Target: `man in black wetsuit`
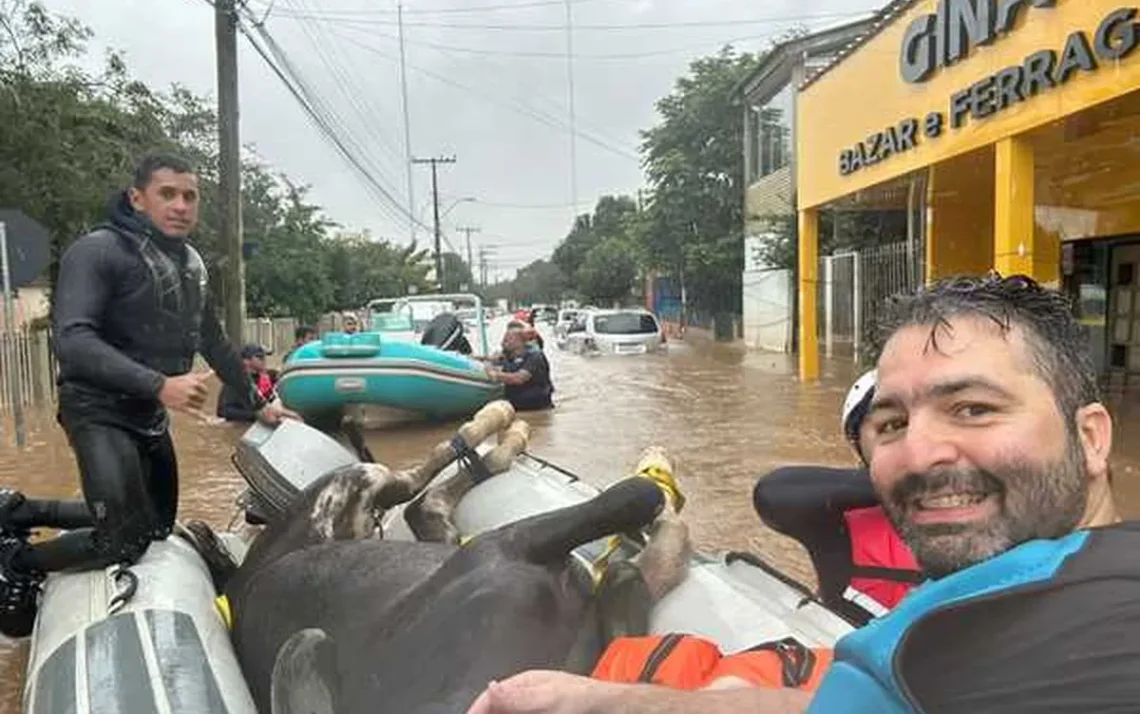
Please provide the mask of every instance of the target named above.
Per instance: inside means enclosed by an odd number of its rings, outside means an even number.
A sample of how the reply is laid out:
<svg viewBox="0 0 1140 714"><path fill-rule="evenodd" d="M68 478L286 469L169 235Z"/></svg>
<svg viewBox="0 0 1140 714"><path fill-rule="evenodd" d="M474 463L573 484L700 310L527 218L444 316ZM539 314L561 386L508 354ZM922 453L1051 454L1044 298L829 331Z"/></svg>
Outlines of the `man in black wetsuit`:
<svg viewBox="0 0 1140 714"><path fill-rule="evenodd" d="M0 492L0 632L12 638L28 635L34 621L43 573L68 569L84 570L137 561L152 541L166 538L174 526L178 497L177 463L169 431L168 408L196 413L203 405L211 372L191 373L195 354L200 352L225 384L241 390L264 422L271 424L296 415L276 405L267 405L252 387L236 349L226 340L208 290L206 266L187 240L198 222L199 196L197 177L188 162L174 156L152 155L141 161L132 184L112 205L108 219L73 244L62 256L53 312L54 348L59 364L59 419L75 452L91 527L81 527L47 542L29 545L22 530L35 525L83 526L80 518L66 523L30 523L16 517L21 509L51 513L51 508L12 491ZM59 506L73 516L75 507Z"/></svg>

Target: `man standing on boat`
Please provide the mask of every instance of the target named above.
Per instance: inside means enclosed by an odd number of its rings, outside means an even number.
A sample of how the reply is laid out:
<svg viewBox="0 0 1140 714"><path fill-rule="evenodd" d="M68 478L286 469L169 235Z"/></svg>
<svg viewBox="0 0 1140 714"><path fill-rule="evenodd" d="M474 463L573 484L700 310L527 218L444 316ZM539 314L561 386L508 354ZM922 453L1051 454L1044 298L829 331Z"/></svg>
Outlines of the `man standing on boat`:
<svg viewBox="0 0 1140 714"><path fill-rule="evenodd" d="M1113 503L1109 462L1113 422L1103 403L1085 337L1066 297L1025 277L947 279L894 302L885 312L881 326L888 339L879 358L876 391L867 414L871 477L882 505L928 577L891 612L837 642L833 662L815 692L757 687L737 678L711 685L736 689L693 692L593 680L555 672L529 671L489 687L467 714L584 714L619 711L628 714L755 712L759 714L907 714L914 711L960 714L1135 711L1140 687L1140 522L1120 522Z"/></svg>
<svg viewBox="0 0 1140 714"><path fill-rule="evenodd" d="M168 409L198 413L207 395L207 383L213 372L191 372L195 355L200 353L225 384L241 392L262 421L272 424L296 414L263 400L252 386L237 350L228 342L215 313L203 260L187 240L197 225L199 210L198 178L189 163L178 157L158 154L146 157L138 166L132 185L118 196L106 221L75 241L61 259L53 309L53 344L59 367L59 420L75 453L92 525L32 546L0 521L0 632L12 638L29 635L36 611L39 586L46 572L68 569L91 569L138 560L152 541L165 538L173 528L178 500L177 463L169 429ZM0 516L15 510L24 499L14 491L0 493Z"/></svg>

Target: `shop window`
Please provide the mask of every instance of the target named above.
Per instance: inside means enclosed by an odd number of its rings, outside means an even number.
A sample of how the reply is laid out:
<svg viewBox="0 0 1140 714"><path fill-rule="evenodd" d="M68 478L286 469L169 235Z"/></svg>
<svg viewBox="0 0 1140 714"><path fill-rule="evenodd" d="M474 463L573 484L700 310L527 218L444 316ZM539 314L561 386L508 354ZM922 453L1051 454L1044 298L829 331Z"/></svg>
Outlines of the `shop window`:
<svg viewBox="0 0 1140 714"><path fill-rule="evenodd" d="M792 85L788 84L760 106L753 107L749 113L749 124L747 128L749 159L749 184L790 165L793 142L792 128L795 94Z"/></svg>

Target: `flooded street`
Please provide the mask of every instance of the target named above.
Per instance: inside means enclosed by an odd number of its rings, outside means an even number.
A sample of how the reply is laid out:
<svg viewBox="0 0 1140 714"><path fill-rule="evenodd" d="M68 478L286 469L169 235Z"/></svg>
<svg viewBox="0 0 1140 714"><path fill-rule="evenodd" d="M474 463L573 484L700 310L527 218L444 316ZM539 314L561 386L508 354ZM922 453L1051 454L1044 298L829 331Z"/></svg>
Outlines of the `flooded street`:
<svg viewBox="0 0 1140 714"><path fill-rule="evenodd" d="M838 426L840 404L855 373L848 363L827 365L822 383L804 387L795 380L793 356L747 353L737 348L695 341L670 343L668 355L620 358L584 358L560 352L546 334L558 406L551 412L524 416L533 426L530 451L600 485L624 477L645 445L662 444L675 456L688 502L685 515L701 548L753 550L801 580L814 582L809 563L798 545L764 530L751 508L750 495L755 478L776 466L794 461L851 465L855 458L841 439ZM237 426L203 424L179 414L174 419L181 478L181 519L200 517L223 529L230 522L243 482L229 461L232 447L244 429ZM10 423L5 421L0 446L0 482L34 496L77 497L76 463L51 413L45 411L29 415L29 447L20 454L14 447ZM1140 439L1135 438L1140 407L1116 404L1116 485L1125 515L1140 514ZM368 432L368 444L377 458L396 467L417 462L433 444L451 435L458 423ZM0 647L0 713L18 713L26 645Z"/></svg>

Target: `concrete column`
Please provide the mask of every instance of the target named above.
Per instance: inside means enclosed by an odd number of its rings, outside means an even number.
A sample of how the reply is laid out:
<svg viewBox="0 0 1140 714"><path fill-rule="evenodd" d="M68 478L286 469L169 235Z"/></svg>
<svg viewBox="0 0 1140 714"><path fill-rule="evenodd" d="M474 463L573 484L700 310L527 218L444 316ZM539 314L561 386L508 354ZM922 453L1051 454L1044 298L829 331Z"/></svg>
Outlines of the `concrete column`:
<svg viewBox="0 0 1140 714"><path fill-rule="evenodd" d="M819 214L817 208L799 210L798 243L799 339L799 371L801 380L807 381L819 379L819 361L817 297L819 256Z"/></svg>
<svg viewBox="0 0 1140 714"><path fill-rule="evenodd" d="M1024 138L1011 137L997 141L995 146L994 263L994 268L1003 276L1021 274L1039 279L1035 264L1035 232L1034 159L1033 148Z"/></svg>

